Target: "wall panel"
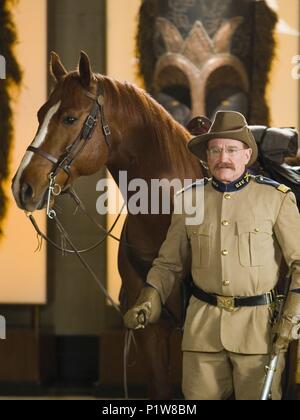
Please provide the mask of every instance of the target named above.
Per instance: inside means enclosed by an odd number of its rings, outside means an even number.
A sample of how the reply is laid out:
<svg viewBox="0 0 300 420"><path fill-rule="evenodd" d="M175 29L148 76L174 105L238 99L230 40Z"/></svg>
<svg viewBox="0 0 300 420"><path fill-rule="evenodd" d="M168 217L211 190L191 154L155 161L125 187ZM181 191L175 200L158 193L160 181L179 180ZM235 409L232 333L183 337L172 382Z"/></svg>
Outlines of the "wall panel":
<svg viewBox="0 0 300 420"><path fill-rule="evenodd" d="M46 49L47 41L46 26L47 11L46 0L20 0L14 5L13 16L17 31L18 39L16 50L16 55L23 72L23 80L20 93L14 92L15 99L13 106L15 135L10 168L11 176L7 184L7 194L9 198L8 213L3 226L4 236L0 243L0 264L1 268L0 281L0 304L42 304L46 302L46 254L44 246L40 253L34 253L37 245L36 235L30 223L25 216L16 206L11 193L10 186L11 180L22 158L27 147L34 138L37 127L36 113L38 109L45 100L47 88ZM45 230L45 215L41 212L37 217L40 227ZM2 79L0 83L6 83Z"/></svg>

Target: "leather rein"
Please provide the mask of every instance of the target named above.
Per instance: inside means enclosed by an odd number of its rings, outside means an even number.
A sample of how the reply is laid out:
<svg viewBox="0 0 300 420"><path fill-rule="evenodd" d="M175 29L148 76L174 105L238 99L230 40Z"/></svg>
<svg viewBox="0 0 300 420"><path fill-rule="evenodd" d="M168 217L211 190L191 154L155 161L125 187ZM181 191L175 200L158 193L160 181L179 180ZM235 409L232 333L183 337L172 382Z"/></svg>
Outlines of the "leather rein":
<svg viewBox="0 0 300 420"><path fill-rule="evenodd" d="M76 254L83 264L95 279L96 276L82 258L81 254L91 251L104 242L109 235L118 240L111 233L121 215L122 209L111 229L107 231L92 218L88 213L83 204L73 189L69 189L68 192L77 205L96 225L106 232L106 235L97 243L91 247L84 250L77 250L58 218L56 212L52 207L52 199L62 193L62 187L56 183L56 176L62 169L71 178L71 167L74 161L83 150L87 143L91 138L95 129L98 119L98 114L100 114L100 118L102 130L107 146L110 147L109 137L111 132L106 120L104 112L104 90L103 85L101 82L98 86L98 91L97 95L84 90L86 95L95 102L90 112L85 121L79 134L73 142L68 146L63 154L57 158L45 151L30 145L26 150L37 154L50 162L54 165L49 175L49 183L46 209L48 218L55 221L64 242L68 244L71 249L59 246L44 234L40 230L32 214L33 213L26 213L38 234L38 235L44 239L57 249L65 253L71 253ZM120 314L120 309L106 291L104 286L97 278L96 281L99 285L101 289L114 307Z"/></svg>
<svg viewBox="0 0 300 420"><path fill-rule="evenodd" d="M68 180L71 176L71 167L74 161L83 150L87 143L91 138L95 129L98 119L98 114L100 114L101 128L108 148L110 148L110 143L109 138L111 134L110 128L106 121L104 110L104 91L103 84L99 83L97 88L98 90L97 95L85 90L84 91L86 95L95 102L78 136L65 150L62 155L57 158L51 154L37 147L29 146L26 151L32 152L53 163L52 169L48 176L49 180L47 203L46 210L48 218L52 220L57 216L55 211L52 207L52 198L59 196L63 191L63 187L56 183L56 176L62 170L69 176ZM80 199L71 187L67 192L82 211L96 226L106 233L104 237L94 245L84 250L76 250L80 254L89 252L93 250L103 243L109 236L120 243L120 239L116 237L111 233L116 225L125 206L123 206L117 218L112 227L107 231L102 225L98 224L92 216L88 212ZM72 249L61 247L44 234L40 230L32 214L28 212L28 216L39 236L48 242L58 250L64 253L77 253Z"/></svg>
<svg viewBox="0 0 300 420"><path fill-rule="evenodd" d="M71 253L76 255L84 267L95 281L107 299L122 318L122 314L119 307L108 293L104 285L86 261L81 254L91 251L103 243L109 236L120 242L120 240L111 234L118 221L126 204L124 204L116 220L108 231L101 225L96 222L92 216L90 216L85 207L73 189L71 188L67 191L75 202L77 206L81 208L85 215L105 233L104 237L94 245L84 250L78 250L58 218L56 212L52 207L52 200L63 192L63 187L56 183L56 176L62 169L68 176L67 182L71 177L71 167L74 161L83 150L92 136L98 121L98 113L100 117L101 126L106 144L110 149L110 137L111 133L110 128L106 121L104 110L104 87L100 81L97 88L98 90L97 95L85 90L85 94L94 101L92 108L82 127L81 131L75 140L70 145L66 147L65 152L57 158L51 154L37 147L29 146L26 151L32 152L51 162L53 166L49 176L49 182L46 211L49 219L54 220L61 236L63 244L68 244L70 250L63 246L61 247L41 232L35 219L32 213L26 212L27 217L28 217L37 233L38 237L43 239L51 245L64 253ZM124 382L125 398L128 399L127 375L127 366L131 341L135 342L134 336L132 331L127 330L125 335L124 358Z"/></svg>

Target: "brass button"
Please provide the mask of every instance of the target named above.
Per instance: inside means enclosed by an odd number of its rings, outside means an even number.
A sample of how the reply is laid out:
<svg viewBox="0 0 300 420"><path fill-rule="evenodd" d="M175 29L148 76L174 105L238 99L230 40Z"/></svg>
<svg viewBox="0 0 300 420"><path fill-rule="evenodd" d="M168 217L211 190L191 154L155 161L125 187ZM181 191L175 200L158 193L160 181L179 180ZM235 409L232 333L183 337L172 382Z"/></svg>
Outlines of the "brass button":
<svg viewBox="0 0 300 420"><path fill-rule="evenodd" d="M224 256L227 256L229 254L228 250L222 250L221 254Z"/></svg>
<svg viewBox="0 0 300 420"><path fill-rule="evenodd" d="M260 231L260 229L259 228L255 228L254 231L255 233L259 233Z"/></svg>
<svg viewBox="0 0 300 420"><path fill-rule="evenodd" d="M230 222L228 220L224 220L223 222L222 220L222 225L225 226L229 226Z"/></svg>
<svg viewBox="0 0 300 420"><path fill-rule="evenodd" d="M231 194L227 193L224 195L224 197L226 200L230 200L231 198Z"/></svg>
<svg viewBox="0 0 300 420"><path fill-rule="evenodd" d="M230 285L230 281L226 280L223 281L223 286L229 286Z"/></svg>

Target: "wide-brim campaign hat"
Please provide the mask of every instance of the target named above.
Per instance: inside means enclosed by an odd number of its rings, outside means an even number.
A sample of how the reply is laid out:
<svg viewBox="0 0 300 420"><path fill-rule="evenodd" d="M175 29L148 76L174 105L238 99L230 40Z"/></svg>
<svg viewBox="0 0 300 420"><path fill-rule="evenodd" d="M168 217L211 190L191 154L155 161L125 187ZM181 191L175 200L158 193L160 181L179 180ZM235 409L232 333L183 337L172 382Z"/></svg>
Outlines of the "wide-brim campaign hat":
<svg viewBox="0 0 300 420"><path fill-rule="evenodd" d="M208 141L217 138L237 140L242 142L252 149L252 156L247 166L249 167L257 160L258 154L258 150L256 142L252 133L248 126L245 118L241 113L234 111L218 111L208 132L200 135L192 139L188 144L188 149L202 161L207 162L207 145Z"/></svg>

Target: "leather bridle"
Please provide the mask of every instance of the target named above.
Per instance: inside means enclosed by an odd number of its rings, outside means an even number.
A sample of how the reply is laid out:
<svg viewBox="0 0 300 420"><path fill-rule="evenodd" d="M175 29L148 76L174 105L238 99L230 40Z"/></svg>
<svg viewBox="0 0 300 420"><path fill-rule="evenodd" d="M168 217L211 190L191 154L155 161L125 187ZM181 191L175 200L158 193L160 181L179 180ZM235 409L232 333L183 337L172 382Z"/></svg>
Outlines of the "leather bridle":
<svg viewBox="0 0 300 420"><path fill-rule="evenodd" d="M100 118L101 126L105 141L108 147L110 147L109 136L110 138L111 132L109 126L106 121L104 110L104 89L103 84L100 80L97 86L97 95L96 95L84 89L85 95L95 102L87 118L86 119L80 132L76 139L65 149L64 153L57 158L51 154L38 147L30 146L26 150L36 154L51 162L54 165L49 175L49 179L54 179L60 170L63 170L70 178L71 174L70 170L74 161L82 151L92 136L98 120L98 114L100 114Z"/></svg>
<svg viewBox="0 0 300 420"><path fill-rule="evenodd" d="M97 93L96 95L84 89L84 92L86 96L94 101L92 108L84 123L80 133L72 143L66 147L65 151L57 158L51 154L43 150L39 147L29 146L26 151L32 152L51 162L53 166L48 176L49 181L47 201L47 215L51 220L56 216L56 212L51 208L52 200L52 196L57 196L61 194L68 182L71 177L71 167L74 161L83 150L92 136L98 121L98 113L100 117L101 126L105 141L109 149L110 147L110 141L109 141L111 133L110 128L106 121L104 109L104 91L103 82L99 81L97 85ZM69 176L63 187L56 183L56 176L62 170Z"/></svg>
<svg viewBox="0 0 300 420"><path fill-rule="evenodd" d="M32 214L26 213L29 219L33 225L39 237L41 237L51 244L56 248L66 252L70 252L75 254L81 262L84 267L95 281L103 293L110 302L116 311L122 317L121 310L108 293L104 285L93 270L82 256L81 253L88 252L103 243L106 238L109 236L119 240L112 235L112 231L119 219L123 210L123 206L113 226L106 234L104 238L94 246L80 252L74 244L58 218L55 211L52 207L52 197L60 195L62 191L62 187L56 183L56 177L59 171L63 170L68 176L68 180L71 176L71 167L75 159L82 151L93 134L98 120L98 114L100 114L100 121L102 130L106 144L110 149L110 144L109 140L111 133L109 126L106 121L104 110L104 89L101 81L97 87L97 95L85 90L85 94L95 102L77 138L68 146L63 154L57 158L49 153L30 145L27 150L44 158L52 163L53 167L48 176L49 180L47 207L47 215L50 219L55 221L57 227L61 235L62 241L69 245L71 249L69 250L59 247L45 235L41 232ZM132 331L127 330L125 336L124 353L123 357L124 363L124 384L125 398L128 399L127 370L128 360L131 342L135 342L134 336ZM77 203L84 211L89 216L80 200L71 188L70 194Z"/></svg>
<svg viewBox="0 0 300 420"><path fill-rule="evenodd" d="M88 252L103 243L105 239L109 236L119 241L119 239L113 236L112 232L122 213L124 206L122 208L115 222L110 230L106 232L105 237L99 242L93 246L85 250L79 251L74 244L58 218L55 211L52 207L52 197L60 195L62 191L62 187L56 183L56 177L59 171L63 170L68 176L68 180L71 176L70 170L74 161L82 151L93 134L98 120L98 114L100 114L100 121L102 130L106 144L110 149L110 138L111 132L109 126L106 121L104 110L104 88L101 80L97 87L97 95L85 90L85 94L95 102L77 138L68 146L63 154L57 158L45 151L30 145L27 150L44 158L52 163L53 167L48 176L49 180L47 207L47 215L50 219L55 221L57 227L61 235L62 242L68 244L71 249L62 248L58 246L45 235L40 230L32 214L25 213L33 225L37 233L38 237L41 237L56 248L69 253L74 253L81 262L83 266L98 285L102 292L110 302L118 314L122 316L121 310L108 293L104 285L93 270L82 256L81 253ZM124 384L125 398L128 399L127 372L127 368L131 342L133 341L136 347L133 331L127 330L125 336L124 352L123 356L124 366ZM70 195L81 208L87 216L91 218L78 197L72 189L69 190Z"/></svg>

